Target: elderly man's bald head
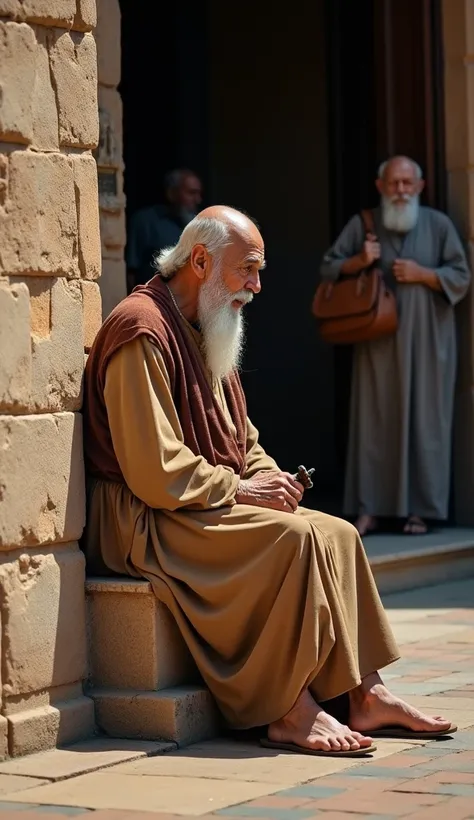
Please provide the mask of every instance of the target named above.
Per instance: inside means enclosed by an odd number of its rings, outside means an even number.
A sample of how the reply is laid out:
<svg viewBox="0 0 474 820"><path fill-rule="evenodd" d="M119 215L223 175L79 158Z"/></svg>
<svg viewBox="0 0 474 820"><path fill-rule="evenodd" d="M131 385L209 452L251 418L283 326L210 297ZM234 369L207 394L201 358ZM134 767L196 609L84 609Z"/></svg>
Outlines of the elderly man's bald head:
<svg viewBox="0 0 474 820"><path fill-rule="evenodd" d="M247 215L231 207L222 205L208 207L199 213L185 228L177 245L173 248L166 249L159 254L156 260L157 266L163 279L170 279L190 261L193 249L201 247L209 256L222 255L227 248L232 264L237 264L240 256L244 261L247 257L262 269L264 265L264 243L258 227Z"/></svg>

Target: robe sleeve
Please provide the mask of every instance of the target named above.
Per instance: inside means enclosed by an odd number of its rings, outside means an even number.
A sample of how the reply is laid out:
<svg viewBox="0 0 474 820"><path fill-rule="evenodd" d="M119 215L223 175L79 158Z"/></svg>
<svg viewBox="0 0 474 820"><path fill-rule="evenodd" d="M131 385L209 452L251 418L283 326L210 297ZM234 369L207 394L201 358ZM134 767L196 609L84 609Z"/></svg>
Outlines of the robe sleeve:
<svg viewBox="0 0 474 820"><path fill-rule="evenodd" d="M365 233L362 221L359 215L354 215L348 222L335 242L327 252L323 258L320 270L321 279L328 281L336 281L339 277L343 263L349 258L353 257L361 251L364 243Z"/></svg>
<svg viewBox="0 0 474 820"><path fill-rule="evenodd" d="M125 480L132 493L152 508L174 511L181 508L208 509L235 504L234 497L240 478L229 468L220 465L213 467L202 456L197 456L185 445L182 430L171 393L169 378L163 359L158 349L144 335L125 345L113 356L107 368L104 394L114 450Z"/></svg>
<svg viewBox="0 0 474 820"><path fill-rule="evenodd" d="M262 470L280 470L275 461L267 454L262 446L259 442L259 435L258 431L251 422L250 419L247 419L247 435L246 458L246 470L243 478L246 479L252 478L256 473Z"/></svg>
<svg viewBox="0 0 474 820"><path fill-rule="evenodd" d="M447 216L443 215L444 219L439 229L441 233L441 243L440 264L435 270L445 296L451 305L455 305L466 295L471 279L471 274L460 238L452 222Z"/></svg>

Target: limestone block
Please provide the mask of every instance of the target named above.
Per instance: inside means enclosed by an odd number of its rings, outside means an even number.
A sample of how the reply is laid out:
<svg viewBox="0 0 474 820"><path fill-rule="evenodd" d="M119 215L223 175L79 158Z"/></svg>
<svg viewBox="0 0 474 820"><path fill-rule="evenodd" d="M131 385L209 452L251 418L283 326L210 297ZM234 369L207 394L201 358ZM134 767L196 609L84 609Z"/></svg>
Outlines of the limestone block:
<svg viewBox="0 0 474 820"><path fill-rule="evenodd" d="M5 760L7 756L8 752L8 728L7 719L0 715L0 761Z"/></svg>
<svg viewBox="0 0 474 820"><path fill-rule="evenodd" d="M83 366L83 325L81 284L76 280L70 281L63 278L52 279L45 277L25 277L0 281L0 347L2 354L0 361L0 410L16 413L73 410L80 409L81 401Z"/></svg>
<svg viewBox="0 0 474 820"><path fill-rule="evenodd" d="M0 233L2 240L0 252L0 273L20 275L24 273L32 275L36 273L49 275L78 276L77 223L73 169L68 157L60 154L44 154L25 151L15 151L9 156L8 178L4 208L0 212Z"/></svg>
<svg viewBox="0 0 474 820"><path fill-rule="evenodd" d="M59 150L59 125L55 91L53 86L49 61L49 47L54 36L51 31L39 25L36 30L37 40L32 110L33 126L33 145L36 149L48 151Z"/></svg>
<svg viewBox="0 0 474 820"><path fill-rule="evenodd" d="M101 264L101 249L98 198L97 165L93 157L89 154L83 155L72 155L70 159L73 171L76 194L79 243L79 266L81 274L84 278L93 279L100 276Z"/></svg>
<svg viewBox="0 0 474 820"><path fill-rule="evenodd" d="M111 737L118 737L173 741L180 746L184 746L214 737L218 734L219 720L215 704L208 690L202 687L178 687L158 692L141 692L130 690L99 690L91 692L95 706L96 721L99 728Z"/></svg>
<svg viewBox="0 0 474 820"><path fill-rule="evenodd" d="M9 285L5 279L0 282L0 411L24 404L30 391L31 375L31 351L29 326L30 320L29 294L26 286L20 283Z"/></svg>
<svg viewBox="0 0 474 820"><path fill-rule="evenodd" d="M112 87L119 86L121 70L121 51L120 47L121 37L121 18L119 0L97 0L97 25L95 34L98 56L98 79L100 84Z"/></svg>
<svg viewBox="0 0 474 820"><path fill-rule="evenodd" d="M45 26L48 25L62 27L70 27L73 23L76 11L76 0L0 0L0 15L9 18L16 20L40 23Z"/></svg>
<svg viewBox="0 0 474 820"><path fill-rule="evenodd" d="M79 414L61 413L56 415L18 416L0 416L0 484L2 499L0 506L0 549L5 550L17 547L25 547L60 541L64 542L78 540L82 533L85 513L85 496L82 442L82 420Z"/></svg>
<svg viewBox="0 0 474 820"><path fill-rule="evenodd" d="M51 46L50 53L50 61L56 89L59 114L59 134L61 146L92 148L97 145L99 134L98 120L96 46L93 35L89 33L61 32Z"/></svg>
<svg viewBox="0 0 474 820"><path fill-rule="evenodd" d="M27 143L31 141L33 132L32 103L35 76L36 44L34 32L28 25L14 22L0 22L0 78L1 82L0 109L0 138L5 141Z"/></svg>
<svg viewBox="0 0 474 820"><path fill-rule="evenodd" d="M9 752L12 758L54 748L58 745L63 745L86 739L94 732L94 704L89 698L82 696L73 700L15 714L8 717L10 740Z"/></svg>
<svg viewBox="0 0 474 820"><path fill-rule="evenodd" d="M96 154L97 164L102 167L110 167L121 168L123 164L123 146L122 135L123 113L122 99L118 91L114 88L99 85L98 95L100 137Z"/></svg>
<svg viewBox="0 0 474 820"><path fill-rule="evenodd" d="M126 242L125 212L122 208L114 212L101 208L100 211L100 231L102 242L102 254L103 258L121 260L123 259L124 249Z"/></svg>
<svg viewBox="0 0 474 820"><path fill-rule="evenodd" d="M127 295L126 280L126 272L124 260L118 260L104 259L102 266L102 274L99 281L102 299L102 313L104 320L117 304Z"/></svg>
<svg viewBox="0 0 474 820"><path fill-rule="evenodd" d="M126 579L89 579L86 586L87 591L90 651L90 669L91 683L96 686L144 690L163 689L174 685L193 682L197 677L195 666L174 620L166 606L157 600L149 583Z"/></svg>
<svg viewBox="0 0 474 820"><path fill-rule="evenodd" d="M98 283L87 281L82 281L81 285L83 297L83 315L84 337L84 348L87 352L91 348L96 335L102 323L102 309L100 289Z"/></svg>
<svg viewBox="0 0 474 820"><path fill-rule="evenodd" d="M30 291L30 301L32 360L32 378L29 411L47 411L80 410L82 397L83 355L83 331L82 296L80 283L59 278L54 280L28 277L24 279Z"/></svg>
<svg viewBox="0 0 474 820"><path fill-rule="evenodd" d="M97 21L96 0L77 0L77 11L74 23L74 29L82 31L89 31L95 28Z"/></svg>
<svg viewBox="0 0 474 820"><path fill-rule="evenodd" d="M86 642L84 586L84 556L76 544L50 551L34 552L10 553L0 565L2 593L1 607L3 630L2 650L3 656L3 697L7 698L58 686L86 678Z"/></svg>

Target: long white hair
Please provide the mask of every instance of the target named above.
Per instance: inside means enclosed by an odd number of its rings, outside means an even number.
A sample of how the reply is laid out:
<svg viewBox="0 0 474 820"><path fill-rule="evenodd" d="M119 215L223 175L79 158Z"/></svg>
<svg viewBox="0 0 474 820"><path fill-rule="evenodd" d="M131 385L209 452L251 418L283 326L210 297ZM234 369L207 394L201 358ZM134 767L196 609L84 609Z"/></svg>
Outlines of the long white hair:
<svg viewBox="0 0 474 820"><path fill-rule="evenodd" d="M199 244L204 245L212 256L222 250L229 242L229 229L225 223L215 218L197 216L185 227L176 246L164 248L154 257L154 264L157 271L164 280L169 280L189 261L193 247Z"/></svg>

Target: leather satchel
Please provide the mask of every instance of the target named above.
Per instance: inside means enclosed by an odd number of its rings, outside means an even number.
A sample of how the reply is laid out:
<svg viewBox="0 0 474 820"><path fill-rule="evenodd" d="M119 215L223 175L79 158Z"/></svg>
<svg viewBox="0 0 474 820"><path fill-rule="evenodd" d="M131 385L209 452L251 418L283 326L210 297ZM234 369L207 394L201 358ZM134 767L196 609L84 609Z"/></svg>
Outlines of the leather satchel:
<svg viewBox="0 0 474 820"><path fill-rule="evenodd" d="M324 341L334 344L352 344L371 341L395 333L398 325L396 299L392 290L385 283L382 271L372 265L368 269L349 275L342 274L336 282L323 282L317 287L312 306L312 312L318 321L320 334ZM363 210L361 214L367 238L371 234L375 235L373 215L370 210Z"/></svg>

